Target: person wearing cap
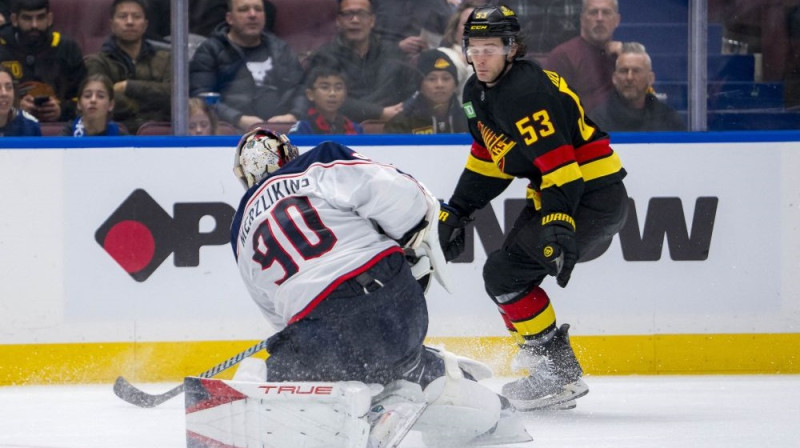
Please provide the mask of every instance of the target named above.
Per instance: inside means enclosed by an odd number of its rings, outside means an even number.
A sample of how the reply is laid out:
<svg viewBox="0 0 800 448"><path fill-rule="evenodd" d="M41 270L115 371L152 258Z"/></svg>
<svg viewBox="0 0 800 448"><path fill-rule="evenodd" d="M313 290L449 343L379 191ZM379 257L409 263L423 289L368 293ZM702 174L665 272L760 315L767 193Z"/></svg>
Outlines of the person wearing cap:
<svg viewBox="0 0 800 448"><path fill-rule="evenodd" d="M434 49L422 52L418 57L417 68L423 77L418 90L403 104L403 110L389 121L384 128L386 133L435 134L440 133L458 133L467 132L467 120L460 106L457 94L458 86L458 76L457 69L452 60L442 51Z"/></svg>
<svg viewBox="0 0 800 448"><path fill-rule="evenodd" d="M466 226L476 211L485 207L517 178L527 181L526 203L499 249L488 254L483 270L485 289L519 348L516 365L527 370L528 374L503 386L502 393L519 410L575 408L575 400L588 393L588 385L581 379L583 372L570 343L567 324L557 325L554 307L541 285L548 276L553 276L559 286L566 288L576 262L596 259L608 248L614 235L623 227L627 214L628 196L623 182L626 172L618 155L610 146L608 135L586 116L579 97L558 73L546 71L534 62L523 59L526 49L516 13L507 7L495 5L475 8L465 25L463 45L467 59L475 71L464 88L463 104L473 142L467 162L450 199L441 206L439 236L447 260L455 260L465 249ZM593 300L603 300L603 288L595 286Z"/></svg>

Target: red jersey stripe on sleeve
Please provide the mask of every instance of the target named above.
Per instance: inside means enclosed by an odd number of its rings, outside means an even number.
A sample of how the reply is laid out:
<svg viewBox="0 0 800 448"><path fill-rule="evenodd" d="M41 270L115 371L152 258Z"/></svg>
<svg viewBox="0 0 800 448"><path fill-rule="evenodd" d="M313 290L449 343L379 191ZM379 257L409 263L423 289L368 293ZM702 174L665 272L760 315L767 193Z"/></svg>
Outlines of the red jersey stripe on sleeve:
<svg viewBox="0 0 800 448"><path fill-rule="evenodd" d="M474 157L480 160L485 161L493 162L491 155L487 148L480 144L476 141L473 141L470 153Z"/></svg>

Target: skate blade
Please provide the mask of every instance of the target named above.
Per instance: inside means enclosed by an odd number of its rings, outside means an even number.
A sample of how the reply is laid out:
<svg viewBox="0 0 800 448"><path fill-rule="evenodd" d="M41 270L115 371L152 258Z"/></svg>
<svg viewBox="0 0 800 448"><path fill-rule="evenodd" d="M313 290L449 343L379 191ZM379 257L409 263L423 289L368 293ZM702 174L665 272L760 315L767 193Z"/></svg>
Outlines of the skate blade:
<svg viewBox="0 0 800 448"><path fill-rule="evenodd" d="M576 408L575 400L584 396L589 392L588 386L583 380L579 379L578 380L565 386L559 393L533 400L523 400L507 398L517 410L522 412L546 410L566 410Z"/></svg>
<svg viewBox="0 0 800 448"><path fill-rule="evenodd" d="M525 423L519 416L513 412L506 415L502 415L494 428L488 432L477 437L469 442L466 446L471 447L492 446L525 443L526 445L534 439L527 431Z"/></svg>

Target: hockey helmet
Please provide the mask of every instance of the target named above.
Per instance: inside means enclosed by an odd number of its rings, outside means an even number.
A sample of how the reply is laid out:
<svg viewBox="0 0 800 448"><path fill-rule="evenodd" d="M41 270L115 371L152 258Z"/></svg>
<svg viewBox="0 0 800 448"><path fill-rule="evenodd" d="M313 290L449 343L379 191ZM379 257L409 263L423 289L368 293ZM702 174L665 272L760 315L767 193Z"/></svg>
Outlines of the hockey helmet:
<svg viewBox="0 0 800 448"><path fill-rule="evenodd" d="M257 127L242 136L236 148L234 167L234 173L247 189L251 187L262 180L299 155L298 148L292 144L286 135L261 127Z"/></svg>
<svg viewBox="0 0 800 448"><path fill-rule="evenodd" d="M508 38L514 38L521 30L516 13L509 8L503 5L490 5L479 7L473 10L464 26L463 38L465 47L469 38L495 37Z"/></svg>

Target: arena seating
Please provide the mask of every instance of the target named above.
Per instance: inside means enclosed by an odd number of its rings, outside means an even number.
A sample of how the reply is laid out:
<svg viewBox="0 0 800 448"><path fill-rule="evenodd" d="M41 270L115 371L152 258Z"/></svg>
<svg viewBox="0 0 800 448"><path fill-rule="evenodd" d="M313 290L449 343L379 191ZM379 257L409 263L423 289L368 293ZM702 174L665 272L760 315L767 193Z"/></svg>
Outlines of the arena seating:
<svg viewBox="0 0 800 448"><path fill-rule="evenodd" d="M147 121L142 123L138 129L136 135L139 136L172 135L172 128L170 122L156 121Z"/></svg>
<svg viewBox="0 0 800 448"><path fill-rule="evenodd" d="M309 54L320 46L332 40L336 35L336 20L338 9L338 2L331 0L271 0L276 7L275 34L285 40L297 54L302 62Z"/></svg>
<svg viewBox="0 0 800 448"><path fill-rule="evenodd" d="M43 136L59 136L67 124L67 122L40 122L39 124Z"/></svg>
<svg viewBox="0 0 800 448"><path fill-rule="evenodd" d="M740 82L718 81L708 82L708 100L707 109L712 110L751 109L771 109L782 108L784 103L784 84L779 82L764 83L749 81ZM661 82L657 81L654 87L658 95L673 108L684 111L688 106L687 82Z"/></svg>
<svg viewBox="0 0 800 448"><path fill-rule="evenodd" d="M276 132L287 134L294 124L294 122L279 122L273 123L261 122L263 123L258 123L251 126L247 131L253 130L258 127L269 129Z"/></svg>
<svg viewBox="0 0 800 448"><path fill-rule="evenodd" d="M172 135L172 129L171 122L153 121L147 121L140 126L136 135L140 136L151 135ZM220 121L217 126L217 135L240 135L241 131L237 128L228 122Z"/></svg>
<svg viewBox="0 0 800 448"><path fill-rule="evenodd" d="M688 24L688 19L684 18L682 22L639 22L629 23L627 17L623 15L622 21L614 34L614 39L622 41L637 41L644 45L649 53L666 53L687 52L689 43ZM708 54L721 54L723 28L721 24L715 23L708 23Z"/></svg>
<svg viewBox="0 0 800 448"><path fill-rule="evenodd" d="M99 51L103 42L110 36L110 17L112 0L50 0L50 7L53 14L54 29L74 39L82 49L84 56Z"/></svg>
<svg viewBox="0 0 800 448"><path fill-rule="evenodd" d="M363 126L364 134L382 134L384 131L385 122L378 120L366 120L359 123Z"/></svg>

